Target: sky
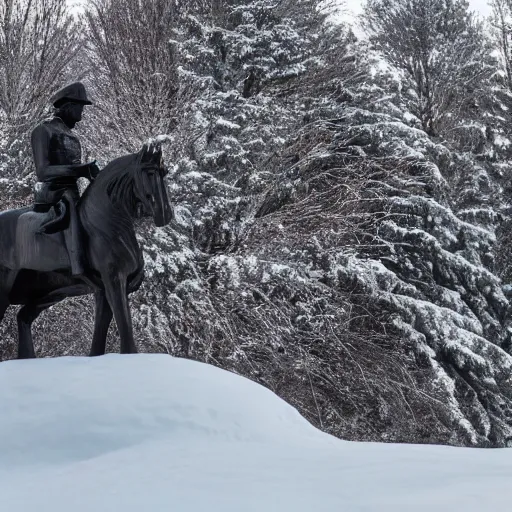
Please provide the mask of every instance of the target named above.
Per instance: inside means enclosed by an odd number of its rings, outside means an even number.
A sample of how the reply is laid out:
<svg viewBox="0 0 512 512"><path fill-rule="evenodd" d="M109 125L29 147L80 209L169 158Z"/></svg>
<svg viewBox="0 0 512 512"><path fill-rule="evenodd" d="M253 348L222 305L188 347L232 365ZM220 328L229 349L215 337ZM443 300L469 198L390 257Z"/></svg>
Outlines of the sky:
<svg viewBox="0 0 512 512"><path fill-rule="evenodd" d="M487 15L491 13L491 8L490 8L488 0L470 0L471 8L476 11L479 12L484 15Z"/></svg>

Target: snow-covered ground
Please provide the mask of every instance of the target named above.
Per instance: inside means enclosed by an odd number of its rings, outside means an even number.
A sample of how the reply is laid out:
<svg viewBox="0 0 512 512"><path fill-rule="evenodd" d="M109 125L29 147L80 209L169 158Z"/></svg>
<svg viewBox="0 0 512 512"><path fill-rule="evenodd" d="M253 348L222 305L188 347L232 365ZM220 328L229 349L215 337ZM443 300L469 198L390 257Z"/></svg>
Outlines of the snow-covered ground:
<svg viewBox="0 0 512 512"><path fill-rule="evenodd" d="M278 512L323 511L420 512L508 510L512 501L512 451L464 449L432 446L389 445L343 442L317 431L290 406L254 382L204 364L158 355L119 356L113 355L95 359L69 358L0 363L0 510L7 512L214 512Z"/></svg>

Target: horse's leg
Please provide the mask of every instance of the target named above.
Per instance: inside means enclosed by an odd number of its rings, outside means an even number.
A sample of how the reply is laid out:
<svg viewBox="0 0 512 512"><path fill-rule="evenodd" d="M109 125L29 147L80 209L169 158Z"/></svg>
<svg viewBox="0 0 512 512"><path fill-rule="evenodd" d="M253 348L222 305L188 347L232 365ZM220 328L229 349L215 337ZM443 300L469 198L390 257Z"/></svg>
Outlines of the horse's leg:
<svg viewBox="0 0 512 512"><path fill-rule="evenodd" d="M9 294L13 284L17 275L17 271L14 271L4 268L0 272L0 322L2 322L7 309L10 305L10 299Z"/></svg>
<svg viewBox="0 0 512 512"><path fill-rule="evenodd" d="M32 324L43 311L68 297L83 295L87 293L89 288L84 285L73 285L55 290L49 293L36 302L26 304L20 310L17 315L19 339L18 352L18 357L22 359L35 357L31 328Z"/></svg>
<svg viewBox="0 0 512 512"><path fill-rule="evenodd" d="M32 336L31 327L32 324L42 310L39 310L35 304L22 306L17 315L18 331L18 359L36 358L35 353Z"/></svg>
<svg viewBox="0 0 512 512"><path fill-rule="evenodd" d="M18 272L7 269L3 269L5 270L0 271L0 322L2 321L6 311L10 304L9 295L10 291L12 287Z"/></svg>
<svg viewBox="0 0 512 512"><path fill-rule="evenodd" d="M95 356L104 355L106 350L106 340L108 331L113 315L112 310L106 298L104 290L95 291L95 325L93 339L91 347L90 356Z"/></svg>
<svg viewBox="0 0 512 512"><path fill-rule="evenodd" d="M0 295L0 322L3 320L5 313L9 305L10 305L7 296L2 295L1 297Z"/></svg>
<svg viewBox="0 0 512 512"><path fill-rule="evenodd" d="M121 347L121 353L136 353L137 349L134 341L132 324L127 292L127 285L126 278L116 277L103 279L105 286L106 296L113 313L116 322L120 337Z"/></svg>

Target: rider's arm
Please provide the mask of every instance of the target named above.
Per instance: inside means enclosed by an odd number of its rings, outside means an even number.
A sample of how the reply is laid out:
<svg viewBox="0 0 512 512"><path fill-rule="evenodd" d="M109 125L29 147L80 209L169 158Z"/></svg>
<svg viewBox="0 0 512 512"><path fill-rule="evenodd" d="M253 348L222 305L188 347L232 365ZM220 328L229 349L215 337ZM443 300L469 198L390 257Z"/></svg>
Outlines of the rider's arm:
<svg viewBox="0 0 512 512"><path fill-rule="evenodd" d="M50 165L48 153L50 145L50 134L44 125L39 125L32 131L31 139L33 154L36 170L37 178L41 181L46 181L61 177L71 177L76 178L85 177L89 177L89 164Z"/></svg>

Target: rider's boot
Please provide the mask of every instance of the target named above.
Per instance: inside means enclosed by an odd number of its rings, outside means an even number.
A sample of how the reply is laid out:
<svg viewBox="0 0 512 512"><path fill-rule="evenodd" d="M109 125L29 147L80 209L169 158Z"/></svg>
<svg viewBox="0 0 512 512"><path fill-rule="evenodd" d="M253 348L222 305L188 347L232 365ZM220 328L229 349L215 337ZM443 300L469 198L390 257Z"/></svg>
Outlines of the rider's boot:
<svg viewBox="0 0 512 512"><path fill-rule="evenodd" d="M84 268L83 261L81 255L81 248L79 240L77 235L74 231L70 225L64 232L64 237L70 261L71 268L71 272L73 276L79 276L84 274Z"/></svg>
<svg viewBox="0 0 512 512"><path fill-rule="evenodd" d="M67 201L69 209L69 226L64 231L64 237L69 256L71 267L72 276L82 276L85 272L83 257L83 249L81 241L80 225L79 222L76 205L73 201Z"/></svg>

